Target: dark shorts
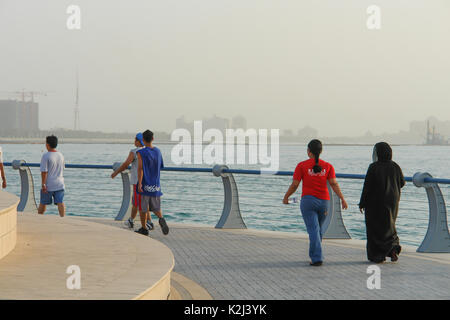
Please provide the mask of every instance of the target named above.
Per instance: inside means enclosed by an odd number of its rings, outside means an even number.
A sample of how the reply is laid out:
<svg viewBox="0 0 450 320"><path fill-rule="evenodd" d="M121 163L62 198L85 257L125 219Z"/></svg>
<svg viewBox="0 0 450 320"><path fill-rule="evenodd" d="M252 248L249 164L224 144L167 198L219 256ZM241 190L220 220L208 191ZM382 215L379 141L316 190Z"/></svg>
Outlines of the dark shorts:
<svg viewBox="0 0 450 320"><path fill-rule="evenodd" d="M53 202L55 205L59 203L63 203L64 195L64 190L52 191L48 191L44 193L41 188L40 195L40 204L45 205L49 205Z"/></svg>
<svg viewBox="0 0 450 320"><path fill-rule="evenodd" d="M152 212L159 212L161 209L161 202L160 197L148 196L142 195L141 204L142 209L140 210L143 212L151 211Z"/></svg>

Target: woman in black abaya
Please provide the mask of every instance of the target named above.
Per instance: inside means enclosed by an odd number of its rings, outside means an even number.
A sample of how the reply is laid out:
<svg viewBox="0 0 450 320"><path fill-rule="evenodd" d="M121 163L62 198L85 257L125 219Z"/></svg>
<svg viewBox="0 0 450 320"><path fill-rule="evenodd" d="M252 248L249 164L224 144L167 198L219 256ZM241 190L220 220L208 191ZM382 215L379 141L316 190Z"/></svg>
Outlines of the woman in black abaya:
<svg viewBox="0 0 450 320"><path fill-rule="evenodd" d="M392 150L388 143L380 142L375 145L373 153L374 161L369 167L366 176L359 206L362 213L365 212L365 217L367 240L367 255L369 260L376 263L381 263L385 261L386 257L390 257L392 261L397 261L401 248L395 225L398 212L401 190L405 183L404 177L401 168L392 159Z"/></svg>

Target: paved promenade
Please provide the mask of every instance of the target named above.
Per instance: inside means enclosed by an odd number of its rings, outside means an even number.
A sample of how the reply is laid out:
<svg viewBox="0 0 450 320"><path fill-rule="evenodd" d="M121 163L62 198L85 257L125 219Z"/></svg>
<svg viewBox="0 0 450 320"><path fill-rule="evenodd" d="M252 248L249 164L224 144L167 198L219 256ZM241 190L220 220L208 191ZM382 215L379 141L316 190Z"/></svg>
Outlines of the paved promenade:
<svg viewBox="0 0 450 320"><path fill-rule="evenodd" d="M213 228L170 223L170 234L164 237L158 225L150 234L151 237L162 242L172 250L175 258L174 271L196 282L207 290L213 299L450 299L450 254L420 254L415 252L415 248L405 247L398 262L394 263L389 262L379 265L381 272L381 289L368 290L367 285L367 268L372 265L366 260L365 242L354 240L324 240L325 264L321 267L309 267L308 248L308 241L304 235L298 234L249 230L221 230ZM123 223L105 219L89 219L102 223L124 228Z"/></svg>
<svg viewBox="0 0 450 320"><path fill-rule="evenodd" d="M170 275L174 262L173 254L163 243L148 238L140 237L127 231L85 220L49 215L42 216L35 214L26 213L17 215L18 225L17 244L9 254L0 260L0 299L36 299L40 300L55 299L167 299L170 289ZM67 268L74 265L80 267L80 290L72 290L68 288L67 281L73 273L67 274Z"/></svg>

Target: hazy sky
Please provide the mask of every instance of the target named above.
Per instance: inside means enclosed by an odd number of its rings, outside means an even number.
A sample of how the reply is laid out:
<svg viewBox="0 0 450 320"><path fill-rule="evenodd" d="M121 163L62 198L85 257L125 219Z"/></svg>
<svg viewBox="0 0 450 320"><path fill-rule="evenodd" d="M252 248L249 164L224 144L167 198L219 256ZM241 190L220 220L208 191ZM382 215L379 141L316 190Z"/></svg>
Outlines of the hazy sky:
<svg viewBox="0 0 450 320"><path fill-rule="evenodd" d="M80 84L80 113L82 129L132 132L146 128L170 132L175 126L175 118L184 113L190 121L216 115L230 118L239 114L246 116L249 127L295 129L308 125L316 128L321 136L358 135L370 130L374 133L393 132L408 128L409 122L433 115L442 120L450 120L450 2L446 0L370 0L337 1L333 0L129 0L117 1L95 0L48 1L0 0L0 91L34 90L51 92L45 97L40 97L40 129L56 127L72 128L76 70L78 65ZM71 3L81 7L81 30L69 31L66 26L67 8ZM366 9L371 3L381 7L381 30L368 30Z"/></svg>

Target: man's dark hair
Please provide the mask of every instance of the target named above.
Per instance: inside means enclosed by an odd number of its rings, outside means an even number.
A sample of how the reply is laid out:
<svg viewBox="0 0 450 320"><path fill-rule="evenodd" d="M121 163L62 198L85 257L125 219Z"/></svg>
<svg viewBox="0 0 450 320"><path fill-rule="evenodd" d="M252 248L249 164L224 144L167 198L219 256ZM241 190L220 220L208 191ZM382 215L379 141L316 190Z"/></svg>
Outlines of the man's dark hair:
<svg viewBox="0 0 450 320"><path fill-rule="evenodd" d="M58 143L58 138L56 136L52 135L51 136L47 136L46 139L46 143L51 147L49 148L55 149L57 147Z"/></svg>
<svg viewBox="0 0 450 320"><path fill-rule="evenodd" d="M150 143L153 139L153 132L149 130L147 130L143 132L143 140L148 143Z"/></svg>

